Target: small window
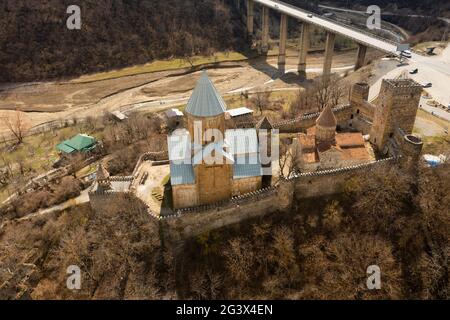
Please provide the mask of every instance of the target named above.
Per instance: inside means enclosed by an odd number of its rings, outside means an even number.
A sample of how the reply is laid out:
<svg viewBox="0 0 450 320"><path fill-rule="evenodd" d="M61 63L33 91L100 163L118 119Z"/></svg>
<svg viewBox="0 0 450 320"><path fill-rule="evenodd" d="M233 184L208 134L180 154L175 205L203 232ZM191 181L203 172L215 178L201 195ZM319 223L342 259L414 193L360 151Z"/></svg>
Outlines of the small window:
<svg viewBox="0 0 450 320"><path fill-rule="evenodd" d="M393 137L393 133L391 132L389 135L390 139L391 138Z"/></svg>
<svg viewBox="0 0 450 320"><path fill-rule="evenodd" d="M358 110L357 108L357 114L361 113L360 112L359 108Z"/></svg>
<svg viewBox="0 0 450 320"><path fill-rule="evenodd" d="M350 118L351 119L355 118L354 117L353 113Z"/></svg>

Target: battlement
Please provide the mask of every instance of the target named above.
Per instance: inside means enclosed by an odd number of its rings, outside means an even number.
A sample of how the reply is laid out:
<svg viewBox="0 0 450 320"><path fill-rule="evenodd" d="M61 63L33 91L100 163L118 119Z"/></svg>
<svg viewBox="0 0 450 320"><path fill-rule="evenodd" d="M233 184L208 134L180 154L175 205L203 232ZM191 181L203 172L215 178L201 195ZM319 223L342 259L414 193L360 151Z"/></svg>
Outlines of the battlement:
<svg viewBox="0 0 450 320"><path fill-rule="evenodd" d="M383 79L383 83L384 82L390 87L398 89L399 88L418 88L422 89L422 86L413 80L409 78L405 79Z"/></svg>
<svg viewBox="0 0 450 320"><path fill-rule="evenodd" d="M419 95L422 91L423 87L412 79L383 79L382 85L380 93L380 96L387 93L397 98L403 96L406 98L410 98L410 95L413 94Z"/></svg>
<svg viewBox="0 0 450 320"><path fill-rule="evenodd" d="M276 192L278 188L278 185L273 186L261 189L244 194L232 197L231 199L218 202L213 204L205 205L194 207L184 208L178 209L174 215L160 217L160 219L171 217L178 217L182 214L192 212L203 212L209 210L220 209L229 204L238 205L249 202L249 201L258 200L261 196L265 197L270 195Z"/></svg>
<svg viewBox="0 0 450 320"><path fill-rule="evenodd" d="M333 169L317 171L301 173L293 173L290 177L286 178L287 181L294 180L307 177L316 177L323 176L334 175L351 171L359 170L364 169L370 169L378 165L385 164L391 162L398 161L401 156L397 157L391 157L384 159L356 165Z"/></svg>
<svg viewBox="0 0 450 320"><path fill-rule="evenodd" d="M350 97L351 102L356 101L366 101L368 100L369 92L370 87L368 83L357 83L352 86L351 93L351 99Z"/></svg>
<svg viewBox="0 0 450 320"><path fill-rule="evenodd" d="M321 112L317 112L306 115L302 115L302 116L287 120L284 120L273 124L273 127L282 130L288 127L293 126L301 128L307 128L315 124L315 120L320 116ZM344 111L348 111L352 108L350 104L344 104L346 105L341 105L331 108L334 114L339 120L339 115Z"/></svg>

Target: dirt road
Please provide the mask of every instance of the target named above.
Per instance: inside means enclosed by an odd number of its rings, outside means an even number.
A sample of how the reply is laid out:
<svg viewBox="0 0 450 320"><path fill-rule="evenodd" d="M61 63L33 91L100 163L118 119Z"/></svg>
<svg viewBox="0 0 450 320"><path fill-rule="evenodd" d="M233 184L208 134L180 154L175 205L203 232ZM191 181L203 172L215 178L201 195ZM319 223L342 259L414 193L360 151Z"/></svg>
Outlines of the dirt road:
<svg viewBox="0 0 450 320"><path fill-rule="evenodd" d="M141 108L156 110L185 103L199 76L198 72L192 74L187 70L174 70L129 76L113 79L81 83L77 80L39 83L16 84L6 84L0 85L0 118L9 115L17 108L26 112L26 118L32 127L54 121L101 115L104 111L136 109ZM276 56L269 56L241 62L225 62L210 70L209 74L219 90L222 94L233 93L254 88L298 88L301 84L296 74L290 74L278 79L277 60ZM335 72L343 72L351 69L355 59L355 51L345 51L336 53L333 66ZM323 54L317 53L308 55L308 70L311 77L321 72L323 61ZM297 54L293 50L288 52L286 70L295 72L297 65ZM0 120L0 134L7 134L7 129Z"/></svg>

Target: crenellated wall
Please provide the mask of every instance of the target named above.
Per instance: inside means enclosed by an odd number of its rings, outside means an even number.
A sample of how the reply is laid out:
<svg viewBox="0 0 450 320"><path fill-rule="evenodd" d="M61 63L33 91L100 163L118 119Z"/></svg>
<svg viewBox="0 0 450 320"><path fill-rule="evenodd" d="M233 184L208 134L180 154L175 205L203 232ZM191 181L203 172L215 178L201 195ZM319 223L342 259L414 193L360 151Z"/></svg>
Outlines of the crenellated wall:
<svg viewBox="0 0 450 320"><path fill-rule="evenodd" d="M177 239L194 236L207 231L233 224L238 223L247 219L257 217L276 212L289 212L294 200L330 195L342 192L345 182L356 176L366 176L369 172L378 167L393 164L401 159L393 157L373 162L337 169L297 174L293 174L290 178L280 180L275 186L263 189L240 196L234 197L228 201L223 201L215 204L177 210L172 216L158 217L166 232Z"/></svg>
<svg viewBox="0 0 450 320"><path fill-rule="evenodd" d="M278 129L282 133L297 133L305 130L315 125L316 120L320 115L320 111L315 113L298 117L293 119L281 121L273 124L274 129ZM338 123L338 126L347 127L349 121L352 113L351 105L349 104L347 105L337 106L332 109Z"/></svg>
<svg viewBox="0 0 450 320"><path fill-rule="evenodd" d="M164 229L167 232L175 239L181 239L186 237L190 237L215 229L240 222L247 219L256 217L279 211L287 211L291 207L293 190L291 182L283 182L282 185L259 190L240 196L234 197L230 200L210 205L205 205L194 208L189 208L178 210L173 215L159 218Z"/></svg>
<svg viewBox="0 0 450 320"><path fill-rule="evenodd" d="M295 199L309 198L314 197L332 195L341 192L345 182L356 176L365 176L373 169L381 166L390 165L398 161L400 159L392 157L386 159L375 161L369 163L351 166L342 168L297 174L292 176L289 180L295 182Z"/></svg>

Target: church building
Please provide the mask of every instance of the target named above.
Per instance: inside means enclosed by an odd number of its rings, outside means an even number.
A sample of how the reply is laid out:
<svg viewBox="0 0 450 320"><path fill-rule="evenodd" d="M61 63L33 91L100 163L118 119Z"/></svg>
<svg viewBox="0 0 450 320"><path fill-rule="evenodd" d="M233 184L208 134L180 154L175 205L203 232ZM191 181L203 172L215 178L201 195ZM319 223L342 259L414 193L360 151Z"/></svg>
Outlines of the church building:
<svg viewBox="0 0 450 320"><path fill-rule="evenodd" d="M186 129L178 129L168 137L168 143L173 204L175 209L215 203L229 199L234 196L251 192L261 188L263 171L260 159L260 150L257 129L253 128L226 130L225 125L226 104L205 72L203 72L189 100L185 110L186 120Z"/></svg>

